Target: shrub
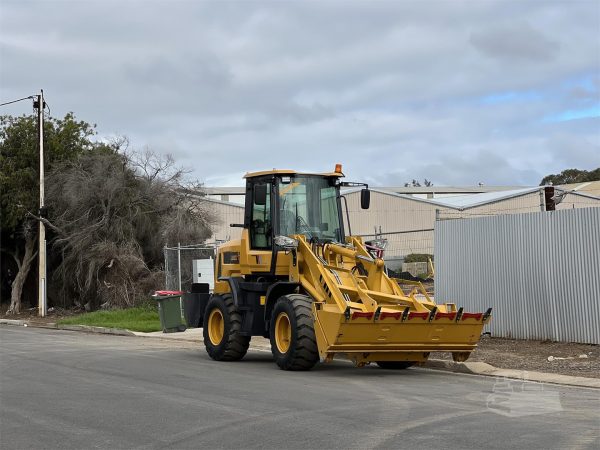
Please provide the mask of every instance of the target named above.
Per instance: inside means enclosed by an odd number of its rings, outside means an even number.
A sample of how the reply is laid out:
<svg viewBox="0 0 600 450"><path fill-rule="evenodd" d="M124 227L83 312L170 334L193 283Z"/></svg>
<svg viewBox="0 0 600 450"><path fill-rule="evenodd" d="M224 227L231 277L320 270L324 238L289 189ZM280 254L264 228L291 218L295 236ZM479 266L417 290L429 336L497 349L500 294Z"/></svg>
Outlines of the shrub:
<svg viewBox="0 0 600 450"><path fill-rule="evenodd" d="M428 262L428 258L434 261L434 256L431 254L424 254L414 253L408 255L404 258L404 262L406 263L423 262Z"/></svg>

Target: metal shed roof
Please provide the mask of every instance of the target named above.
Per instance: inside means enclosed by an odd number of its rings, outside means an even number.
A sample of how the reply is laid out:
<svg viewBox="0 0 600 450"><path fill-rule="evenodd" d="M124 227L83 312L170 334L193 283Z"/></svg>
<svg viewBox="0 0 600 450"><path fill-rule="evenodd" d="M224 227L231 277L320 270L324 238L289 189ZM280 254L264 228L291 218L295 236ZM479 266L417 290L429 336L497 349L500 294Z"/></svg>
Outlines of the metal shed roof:
<svg viewBox="0 0 600 450"><path fill-rule="evenodd" d="M371 191L395 197L438 206L444 208L452 209L460 211L485 205L495 203L501 201L534 193L544 189L544 185L524 188L502 191L463 195L450 197L439 199L428 199L391 192L375 188L371 189ZM561 192L589 198L600 201L600 198L584 194L574 191L568 191L558 187L554 187L555 190ZM347 194L359 191L361 189L350 189L343 192Z"/></svg>
<svg viewBox="0 0 600 450"><path fill-rule="evenodd" d="M461 210L476 207L506 199L517 197L539 191L541 187L531 187L529 188L525 188L502 191L490 192L475 194L463 195L446 198L434 201L446 207Z"/></svg>

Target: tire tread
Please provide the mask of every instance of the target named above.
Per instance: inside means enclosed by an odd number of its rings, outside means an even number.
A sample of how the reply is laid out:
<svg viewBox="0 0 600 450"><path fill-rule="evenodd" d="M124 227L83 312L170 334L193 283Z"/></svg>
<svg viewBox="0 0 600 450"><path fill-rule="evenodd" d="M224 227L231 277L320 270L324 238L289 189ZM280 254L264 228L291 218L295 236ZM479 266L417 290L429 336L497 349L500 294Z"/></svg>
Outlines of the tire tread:
<svg viewBox="0 0 600 450"><path fill-rule="evenodd" d="M248 351L250 341L250 337L240 335L242 320L241 315L235 306L233 299L231 294L223 294L219 296L223 299L223 301L229 320L230 326L227 335L223 337L227 340L224 347L224 351L220 355L221 352L210 351L205 338L205 345L210 356L214 359L220 361L236 361L242 359ZM210 311L206 311L207 317Z"/></svg>
<svg viewBox="0 0 600 450"><path fill-rule="evenodd" d="M272 338L271 344L273 353L276 357L276 362L281 369L295 371L310 370L319 360L319 356L314 329L314 321L312 313L312 300L308 297L302 294L289 294L284 297L289 301L291 306L294 311L296 326L295 330L296 334L295 346L291 349L293 358L283 358L277 357L278 351Z"/></svg>

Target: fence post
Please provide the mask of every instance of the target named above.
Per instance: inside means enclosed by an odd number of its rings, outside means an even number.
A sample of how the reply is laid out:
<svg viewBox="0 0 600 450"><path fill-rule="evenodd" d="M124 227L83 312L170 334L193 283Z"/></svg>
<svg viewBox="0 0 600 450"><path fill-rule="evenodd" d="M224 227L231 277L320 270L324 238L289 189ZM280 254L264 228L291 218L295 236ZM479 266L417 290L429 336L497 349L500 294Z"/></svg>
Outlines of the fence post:
<svg viewBox="0 0 600 450"><path fill-rule="evenodd" d="M168 262L168 258L167 247L166 244L163 248L164 259L165 263L165 289L168 289L168 279L169 273Z"/></svg>
<svg viewBox="0 0 600 450"><path fill-rule="evenodd" d="M181 272L181 246L179 241L178 243L178 247L177 251L178 257L178 289L180 292L182 287Z"/></svg>

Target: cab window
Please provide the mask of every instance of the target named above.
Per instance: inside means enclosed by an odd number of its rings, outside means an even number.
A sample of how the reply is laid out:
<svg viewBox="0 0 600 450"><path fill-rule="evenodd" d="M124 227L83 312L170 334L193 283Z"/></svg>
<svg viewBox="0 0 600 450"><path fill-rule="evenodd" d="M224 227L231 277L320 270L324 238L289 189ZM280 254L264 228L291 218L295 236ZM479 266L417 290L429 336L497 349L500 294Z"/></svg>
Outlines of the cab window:
<svg viewBox="0 0 600 450"><path fill-rule="evenodd" d="M251 248L256 249L271 249L271 183L262 183L260 184L255 184L253 188L253 195L251 221L249 230L250 234Z"/></svg>

